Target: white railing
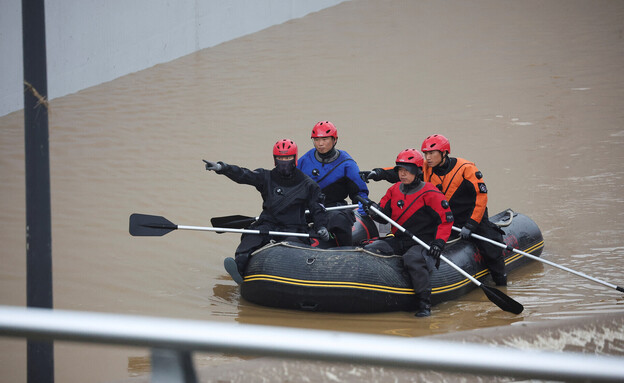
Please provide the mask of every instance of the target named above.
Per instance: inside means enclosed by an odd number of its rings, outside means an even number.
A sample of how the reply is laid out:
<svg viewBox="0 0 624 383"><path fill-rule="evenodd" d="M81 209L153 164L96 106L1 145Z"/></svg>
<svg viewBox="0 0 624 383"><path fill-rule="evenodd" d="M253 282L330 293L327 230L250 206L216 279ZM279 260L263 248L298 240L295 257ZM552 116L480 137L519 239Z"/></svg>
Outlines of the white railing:
<svg viewBox="0 0 624 383"><path fill-rule="evenodd" d="M68 341L148 347L152 349L152 382L196 382L196 377L191 358L192 351L216 352L297 359L306 359L397 367L424 370L481 374L529 379L544 379L570 381L624 382L624 357L600 356L569 352L561 353L527 350L471 344L463 344L425 339L326 331L162 318L46 309L0 306L0 336L22 337L42 341Z"/></svg>

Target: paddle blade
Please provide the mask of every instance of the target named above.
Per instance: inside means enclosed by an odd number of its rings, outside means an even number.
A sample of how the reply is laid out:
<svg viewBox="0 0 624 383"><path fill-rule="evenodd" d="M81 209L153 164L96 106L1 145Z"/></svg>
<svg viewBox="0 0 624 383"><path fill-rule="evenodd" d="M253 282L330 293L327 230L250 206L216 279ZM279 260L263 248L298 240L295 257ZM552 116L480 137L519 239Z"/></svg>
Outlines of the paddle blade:
<svg viewBox="0 0 624 383"><path fill-rule="evenodd" d="M514 314L520 314L524 309L523 305L508 296L499 290L481 284L480 286L490 301L497 305L502 310L510 312Z"/></svg>
<svg viewBox="0 0 624 383"><path fill-rule="evenodd" d="M159 216L149 215L135 213L130 216L129 223L129 231L132 236L162 236L177 228L177 226L163 217Z"/></svg>
<svg viewBox="0 0 624 383"><path fill-rule="evenodd" d="M211 218L211 223L213 227L217 227L232 228L240 229L247 228L251 224L257 220L253 217L244 216L240 215L229 215L231 216L215 217Z"/></svg>

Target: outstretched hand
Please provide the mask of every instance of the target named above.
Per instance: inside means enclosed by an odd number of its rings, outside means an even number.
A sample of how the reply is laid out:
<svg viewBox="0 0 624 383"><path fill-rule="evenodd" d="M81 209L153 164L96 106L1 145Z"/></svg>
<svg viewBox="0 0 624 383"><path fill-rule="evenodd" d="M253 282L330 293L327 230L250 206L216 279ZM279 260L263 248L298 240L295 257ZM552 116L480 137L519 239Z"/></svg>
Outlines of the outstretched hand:
<svg viewBox="0 0 624 383"><path fill-rule="evenodd" d="M376 168L370 171L360 171L359 174L363 181L367 183L371 180L376 181L380 181L385 178L384 177L383 172L384 174L384 170L380 168Z"/></svg>
<svg viewBox="0 0 624 383"><path fill-rule="evenodd" d="M203 160L206 164L205 166L207 171L219 171L222 169L222 165L216 162L209 161Z"/></svg>
<svg viewBox="0 0 624 383"><path fill-rule="evenodd" d="M383 174L384 174L384 170L380 168L374 168L368 175L368 180L379 181L380 181L385 178L384 177Z"/></svg>

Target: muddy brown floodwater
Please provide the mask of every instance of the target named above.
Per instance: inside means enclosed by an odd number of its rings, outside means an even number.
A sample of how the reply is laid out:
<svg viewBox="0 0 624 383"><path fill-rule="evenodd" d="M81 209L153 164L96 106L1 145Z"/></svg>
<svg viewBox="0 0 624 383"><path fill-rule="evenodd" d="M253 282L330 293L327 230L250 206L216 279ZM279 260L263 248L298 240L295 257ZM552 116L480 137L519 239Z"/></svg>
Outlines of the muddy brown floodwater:
<svg viewBox="0 0 624 383"><path fill-rule="evenodd" d="M538 262L513 272L505 292L526 307L520 316L501 311L478 290L454 301L435 306L431 318L417 319L407 312L359 315L297 312L259 307L242 300L237 287L222 268L223 257L231 255L240 238L236 235L181 231L161 237L130 237L127 219L132 212L161 215L180 225L208 225L210 217L234 214L257 215L261 198L255 189L205 171L201 159L219 160L252 168L272 166L271 147L279 138L294 138L302 152L311 147L309 132L318 120L334 121L341 136L337 147L347 150L364 170L391 164L399 150L419 146L427 135L440 132L450 138L453 155L475 161L488 182L490 214L509 208L530 216L541 228L545 241L544 258L621 286L624 282L624 168L624 1L566 0L509 2L492 0L462 1L384 1L358 0L349 2L51 101L50 129L54 298L55 308L332 330L408 337L439 336L475 339L474 331L494 330L500 337L514 333L515 341L546 349L570 349L553 342L531 343L533 324L543 331L554 330L571 321L600 324L592 331L611 334L570 348L595 353L624 355L624 301L622 293ZM23 111L0 117L0 244L0 304L25 306L25 203ZM55 347L56 379L60 382L108 381L148 376L149 350L58 342ZM0 381L26 381L25 340L0 338ZM295 363L300 376L273 360L273 380L331 380L332 364ZM253 371L258 362L230 355L197 355L198 367L220 367L201 374ZM384 381L392 376L366 367L360 379ZM372 198L378 201L389 184L370 184Z"/></svg>

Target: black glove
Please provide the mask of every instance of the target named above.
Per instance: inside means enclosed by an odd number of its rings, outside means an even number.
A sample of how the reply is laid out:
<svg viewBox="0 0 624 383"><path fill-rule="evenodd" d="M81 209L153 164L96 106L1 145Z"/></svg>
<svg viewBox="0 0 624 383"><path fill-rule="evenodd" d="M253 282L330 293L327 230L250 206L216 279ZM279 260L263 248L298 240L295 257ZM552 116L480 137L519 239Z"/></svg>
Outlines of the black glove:
<svg viewBox="0 0 624 383"><path fill-rule="evenodd" d="M375 216L375 213L370 209L371 205L377 209L381 210L380 206L375 203L375 202L371 200L358 195L356 195L352 198L356 201L362 204L363 208L367 215L371 216L371 217Z"/></svg>
<svg viewBox="0 0 624 383"><path fill-rule="evenodd" d="M372 171L359 171L359 175L362 180L366 183L368 183L369 182L368 177L371 172Z"/></svg>
<svg viewBox="0 0 624 383"><path fill-rule="evenodd" d="M371 200L369 200L367 204L363 204L364 211L365 211L367 215L369 215L372 219L372 217L376 217L378 216L374 210L370 209L372 207L380 211L381 211L381 207L378 204Z"/></svg>
<svg viewBox="0 0 624 383"><path fill-rule="evenodd" d="M464 226L461 230L460 235L459 233L460 238L465 240L470 238L471 232L471 230L466 226Z"/></svg>
<svg viewBox="0 0 624 383"><path fill-rule="evenodd" d="M440 264L440 257L443 250L446 244L444 240L440 239L436 239L430 243L430 247L428 251L428 255L434 258L436 261L435 267L438 269Z"/></svg>
<svg viewBox="0 0 624 383"><path fill-rule="evenodd" d="M475 227L471 222L467 222L462 228L460 234L459 233L460 238L465 240L469 239L472 233L475 229Z"/></svg>
<svg viewBox="0 0 624 383"><path fill-rule="evenodd" d="M326 227L320 227L317 231L317 235L324 241L329 241L330 237L330 235Z"/></svg>
<svg viewBox="0 0 624 383"><path fill-rule="evenodd" d="M379 181L383 180L385 171L383 169L379 168L375 168L371 171L370 171L367 177L368 180Z"/></svg>
<svg viewBox="0 0 624 383"><path fill-rule="evenodd" d="M203 160L206 164L205 166L207 171L220 171L223 167L220 163L209 161Z"/></svg>

